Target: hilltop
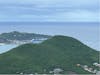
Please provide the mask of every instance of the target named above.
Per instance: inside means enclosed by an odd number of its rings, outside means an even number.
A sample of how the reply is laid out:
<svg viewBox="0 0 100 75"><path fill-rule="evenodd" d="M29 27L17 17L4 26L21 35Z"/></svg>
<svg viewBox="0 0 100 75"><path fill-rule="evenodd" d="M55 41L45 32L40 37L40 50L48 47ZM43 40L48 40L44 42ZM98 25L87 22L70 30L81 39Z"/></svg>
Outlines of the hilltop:
<svg viewBox="0 0 100 75"><path fill-rule="evenodd" d="M95 62L99 62L98 60L99 52L85 45L76 39L72 38L73 37L61 36L55 36L39 44L25 44L11 50L5 53L0 55L0 74L14 74L23 73L27 74L38 73L49 73L53 70L55 69L58 70L59 68L63 70L63 72L61 73L68 74L72 73L81 74L87 74L87 73L91 74L91 73L84 70L80 67L77 66L77 64L81 64L90 66L91 67L95 67L92 64Z"/></svg>

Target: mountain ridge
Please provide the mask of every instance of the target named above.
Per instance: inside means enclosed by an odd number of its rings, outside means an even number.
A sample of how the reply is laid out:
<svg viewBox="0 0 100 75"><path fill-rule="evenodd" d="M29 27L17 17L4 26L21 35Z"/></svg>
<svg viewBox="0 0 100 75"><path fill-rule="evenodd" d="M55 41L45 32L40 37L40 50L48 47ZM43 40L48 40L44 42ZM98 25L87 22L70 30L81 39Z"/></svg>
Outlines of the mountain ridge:
<svg viewBox="0 0 100 75"><path fill-rule="evenodd" d="M0 55L0 73L4 73L6 72L8 74L14 74L18 72L20 73L22 72L27 74L36 73L49 73L52 69L59 68L63 69L65 71L62 73L67 74L70 72L73 72L77 74L88 74L86 73L92 74L89 72L85 71L81 68L76 66L78 64L82 64L94 67L92 64L95 62L98 62L98 51L94 50L95 49L90 48L79 41L71 37L61 36L55 36L39 44L25 44L11 50L6 53Z"/></svg>

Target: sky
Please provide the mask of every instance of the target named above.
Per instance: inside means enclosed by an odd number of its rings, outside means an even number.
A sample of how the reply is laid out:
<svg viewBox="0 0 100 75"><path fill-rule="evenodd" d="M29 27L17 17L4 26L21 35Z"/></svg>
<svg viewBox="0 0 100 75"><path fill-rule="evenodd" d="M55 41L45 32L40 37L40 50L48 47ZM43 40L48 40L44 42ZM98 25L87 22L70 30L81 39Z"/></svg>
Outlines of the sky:
<svg viewBox="0 0 100 75"><path fill-rule="evenodd" d="M60 22L72 21L70 22L75 21L76 23L76 21L80 22L79 21L85 22L83 21L88 22L98 22L99 20L100 15L98 14L100 13L99 6L99 2L100 0L0 0L0 21L43 21L41 22L47 21L51 22L51 21L55 22L55 21L57 22L62 21Z"/></svg>
<svg viewBox="0 0 100 75"><path fill-rule="evenodd" d="M100 0L0 0L0 22L16 22L14 21L23 22L99 22L100 16L99 12L100 14L99 4ZM100 44L99 34L100 28L99 30L99 25L93 24L95 25L87 25L87 23L84 27L84 24L76 25L71 26L67 24L66 25L62 25L62 24L58 26L59 25L45 25L47 26L41 25L33 25L33 27L26 25L25 27L22 25L14 25L14 26L7 24L9 25L4 25L0 24L0 33L4 32L15 31L13 30L19 31L30 32L46 34L55 35L63 35L75 37L77 39L78 39L84 43L85 43L93 48L98 49L100 50L99 44Z"/></svg>

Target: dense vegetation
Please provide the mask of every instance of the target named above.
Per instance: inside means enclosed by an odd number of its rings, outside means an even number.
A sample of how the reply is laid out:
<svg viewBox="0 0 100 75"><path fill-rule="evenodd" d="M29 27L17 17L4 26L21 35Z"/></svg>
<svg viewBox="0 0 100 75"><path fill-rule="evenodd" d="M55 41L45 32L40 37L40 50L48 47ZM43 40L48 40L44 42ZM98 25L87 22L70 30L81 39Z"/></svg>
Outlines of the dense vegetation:
<svg viewBox="0 0 100 75"><path fill-rule="evenodd" d="M29 33L22 33L15 31L8 33L4 33L0 34L0 42L3 43L8 43L12 40L19 40L20 41L25 40L29 40L43 38L49 38L51 36L39 34Z"/></svg>
<svg viewBox="0 0 100 75"><path fill-rule="evenodd" d="M9 74L22 73L20 72L27 73L49 73L49 71L55 68L61 68L65 71L62 73L69 73L73 72L79 74L83 74L90 73L85 71L81 68L76 66L76 64L82 64L94 67L91 65L95 62L98 62L98 56L99 56L98 52L92 49L75 39L71 37L61 36L55 36L47 40L42 43L38 44L28 44L22 45L9 51L5 53L0 55L0 73L5 73Z"/></svg>

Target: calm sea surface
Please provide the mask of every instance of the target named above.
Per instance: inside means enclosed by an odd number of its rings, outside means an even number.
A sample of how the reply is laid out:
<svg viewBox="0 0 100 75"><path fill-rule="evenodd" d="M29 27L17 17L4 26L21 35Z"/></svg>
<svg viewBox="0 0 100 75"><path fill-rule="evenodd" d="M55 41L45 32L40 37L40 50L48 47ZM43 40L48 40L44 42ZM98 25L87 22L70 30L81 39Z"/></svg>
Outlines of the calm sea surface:
<svg viewBox="0 0 100 75"><path fill-rule="evenodd" d="M70 36L75 38L79 40L90 47L96 49L96 50L100 50L100 45L99 47L100 41L100 36L99 38L100 34L100 27L98 22L0 22L0 33L15 31L25 32L34 33L40 34L53 35L61 35ZM1 47L4 48L1 50L1 48L0 49L0 51L2 51L7 49L7 50L11 47L12 48L15 46L11 46L10 44L10 46L6 46L6 48Z"/></svg>
<svg viewBox="0 0 100 75"><path fill-rule="evenodd" d="M17 47L17 45L11 44L7 45L4 45L0 46L0 54L3 53L4 53L8 51L13 48Z"/></svg>

